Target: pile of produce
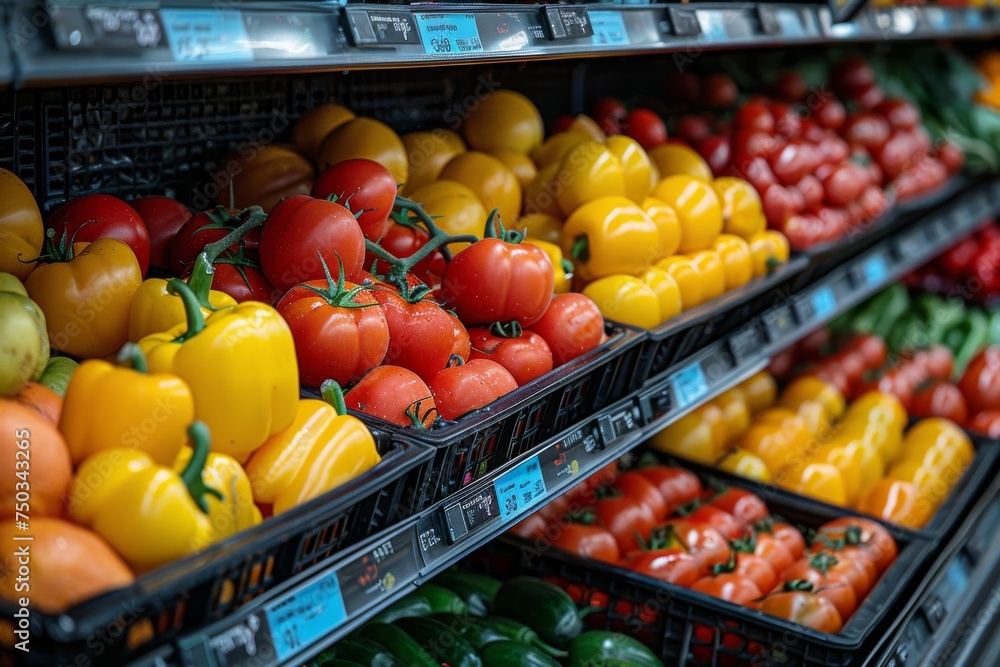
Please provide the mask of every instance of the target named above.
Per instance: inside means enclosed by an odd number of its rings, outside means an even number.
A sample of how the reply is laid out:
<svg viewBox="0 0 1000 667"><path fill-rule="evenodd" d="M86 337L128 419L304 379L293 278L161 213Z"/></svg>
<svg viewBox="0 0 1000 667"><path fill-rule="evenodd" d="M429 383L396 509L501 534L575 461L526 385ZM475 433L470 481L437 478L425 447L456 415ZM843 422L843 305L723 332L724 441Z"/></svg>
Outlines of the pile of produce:
<svg viewBox="0 0 1000 667"><path fill-rule="evenodd" d="M858 607L896 557L897 545L885 527L867 519L842 518L805 533L771 513L761 498L741 488L716 485L705 489L699 477L684 469L652 463L618 474L600 473L573 491L562 506L548 506L511 529L520 536L645 575L827 632L837 632Z"/></svg>
<svg viewBox="0 0 1000 667"><path fill-rule="evenodd" d="M491 577L460 570L448 570L378 614L371 620L310 662L306 667L357 667L375 665L386 667L554 667L597 667L603 665L629 665L637 667L663 667L659 658L641 643L626 634L603 631L584 631L583 617L590 609L580 609L564 590L540 578L521 576L502 581Z"/></svg>
<svg viewBox="0 0 1000 667"><path fill-rule="evenodd" d="M1000 310L997 303L1000 299L1000 273L997 269L1000 264L1000 227L995 220L991 220L976 233L958 243L932 262L905 277L904 284L911 288L931 293L957 297L976 303L993 306L990 311L991 316Z"/></svg>
<svg viewBox="0 0 1000 667"><path fill-rule="evenodd" d="M941 417L926 418L908 428L908 414L901 401L889 392L874 390L862 394L848 405L837 387L813 375L793 380L772 403L762 403L748 397L744 386L764 383L756 378L731 390L665 428L651 439L650 447L710 465L836 505L848 507L912 529L926 525L976 456L971 440L958 424Z"/></svg>

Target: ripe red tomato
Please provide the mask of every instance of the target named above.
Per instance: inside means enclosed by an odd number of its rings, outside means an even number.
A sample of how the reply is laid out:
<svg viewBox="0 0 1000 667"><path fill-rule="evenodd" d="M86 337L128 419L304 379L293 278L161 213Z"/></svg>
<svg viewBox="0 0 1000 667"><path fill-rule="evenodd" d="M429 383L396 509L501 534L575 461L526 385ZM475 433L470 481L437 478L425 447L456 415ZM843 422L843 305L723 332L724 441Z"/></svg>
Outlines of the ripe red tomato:
<svg viewBox="0 0 1000 667"><path fill-rule="evenodd" d="M731 148L732 162L740 168L749 163L753 158L758 157L770 158L777 154L786 144L783 139L762 131L754 129L737 129L732 136ZM769 172L773 173L769 163Z"/></svg>
<svg viewBox="0 0 1000 667"><path fill-rule="evenodd" d="M170 270L177 275L184 275L207 246L220 240L244 222L239 212L221 207L197 213L187 221L173 239L170 248ZM248 231L240 241L231 245L229 251L238 255L241 251L251 259L257 259L260 236L260 228L255 228Z"/></svg>
<svg viewBox="0 0 1000 667"><path fill-rule="evenodd" d="M563 114L557 118L549 129L549 134L552 135L566 131L571 127L575 119L573 115Z"/></svg>
<svg viewBox="0 0 1000 667"><path fill-rule="evenodd" d="M262 272L247 262L252 260L243 252L234 253L230 250L226 250L217 260L213 266L215 271L212 284L212 289L224 292L240 303L252 300L269 304L273 304L281 298L282 292L274 288L267 280Z"/></svg>
<svg viewBox="0 0 1000 667"><path fill-rule="evenodd" d="M658 114L648 109L642 108L635 108L625 118L623 129L624 134L636 140L644 149L648 151L667 142L667 130L663 121Z"/></svg>
<svg viewBox="0 0 1000 667"><path fill-rule="evenodd" d="M410 370L398 366L384 365L372 369L351 389L344 396L348 408L359 411L400 426L419 426L430 428L437 416L437 410L430 389L422 379Z"/></svg>
<svg viewBox="0 0 1000 667"><path fill-rule="evenodd" d="M591 299L579 293L567 293L553 297L541 318L529 329L539 335L546 341L552 353L554 365L559 366L568 362L599 346L604 340L604 319L600 311Z"/></svg>
<svg viewBox="0 0 1000 667"><path fill-rule="evenodd" d="M720 73L707 75L701 82L701 100L705 105L718 109L724 109L734 105L738 96L738 89L734 80L728 75Z"/></svg>
<svg viewBox="0 0 1000 667"><path fill-rule="evenodd" d="M107 194L88 194L70 199L55 210L48 219L48 225L55 233L54 239L57 244L65 233L68 241L91 242L103 238L112 238L122 241L131 248L135 255L143 277L147 274L150 261L150 240L144 221L137 211L120 199Z"/></svg>
<svg viewBox="0 0 1000 667"><path fill-rule="evenodd" d="M765 597L757 607L761 612L799 624L821 632L836 633L842 629L843 621L837 608L828 600L815 593L811 584L790 583Z"/></svg>
<svg viewBox="0 0 1000 667"><path fill-rule="evenodd" d="M703 524L716 529L727 539L737 539L747 530L748 522L744 521L725 510L715 505L701 505L685 515L683 507L680 514L690 522L697 524Z"/></svg>
<svg viewBox="0 0 1000 667"><path fill-rule="evenodd" d="M544 339L534 332L516 329L517 336L507 336L498 328L472 328L468 330L470 341L470 359L489 359L499 364L508 370L519 386L523 385L551 371L553 367L552 353Z"/></svg>
<svg viewBox="0 0 1000 667"><path fill-rule="evenodd" d="M516 389L517 385L510 373L502 366L492 361L481 359L475 359L459 365L449 366L439 371L427 382L435 400L435 404L442 419L453 420L467 413L485 406Z"/></svg>
<svg viewBox="0 0 1000 667"><path fill-rule="evenodd" d="M801 532L796 528L790 524L778 521L769 520L761 524L757 525L759 529L764 530L783 545L794 559L800 558L805 551L806 546L804 538Z"/></svg>
<svg viewBox="0 0 1000 667"><path fill-rule="evenodd" d="M775 102L770 105L769 109L774 119L775 125L775 131L780 135L788 139L798 139L802 134L802 120L797 111L792 105L781 102Z"/></svg>
<svg viewBox="0 0 1000 667"><path fill-rule="evenodd" d="M343 161L331 166L316 179L311 193L314 198L326 199L332 196L354 214L365 237L373 241L379 241L393 224L389 217L392 211L397 193L397 185L390 171L376 161L358 158Z"/></svg>
<svg viewBox="0 0 1000 667"><path fill-rule="evenodd" d="M799 579L811 580L820 588L822 583L811 578L809 571L815 570L825 576L827 581L839 579L850 585L858 602L862 601L869 592L877 579L877 572L873 563L864 559L851 558L851 554L835 553L828 550L821 551L809 554L800 559L782 574L782 580L787 581Z"/></svg>
<svg viewBox="0 0 1000 667"><path fill-rule="evenodd" d="M756 584L742 575L732 572L726 572L715 575L711 575L698 580L691 586L691 590L697 591L738 605L749 606L763 594Z"/></svg>
<svg viewBox="0 0 1000 667"><path fill-rule="evenodd" d="M552 545L565 551L608 563L616 563L621 557L618 545L614 537L609 531L598 525L588 525L570 521L555 526L559 529L558 535L551 541Z"/></svg>
<svg viewBox="0 0 1000 667"><path fill-rule="evenodd" d="M615 538L622 554L627 554L639 548L639 538L646 539L656 523L655 516L649 506L638 502L626 496L621 496L601 498L594 503L593 510L599 524L606 528Z"/></svg>
<svg viewBox="0 0 1000 667"><path fill-rule="evenodd" d="M714 174L721 175L723 171L730 163L730 145L727 137L720 135L706 137L697 142L696 147L697 152L705 159Z"/></svg>
<svg viewBox="0 0 1000 667"><path fill-rule="evenodd" d="M665 89L675 105L685 106L698 103L700 99L700 92L701 82L698 76L692 72L671 71L666 75L665 82Z"/></svg>
<svg viewBox="0 0 1000 667"><path fill-rule="evenodd" d="M794 250L803 251L816 245L836 239L828 229L826 224L817 214L805 213L797 213L786 218L780 228L788 239L790 247ZM769 215L768 219L770 224L771 219Z"/></svg>
<svg viewBox="0 0 1000 667"><path fill-rule="evenodd" d="M779 73L777 77L770 87L773 95L784 102L794 104L802 101L808 93L808 87L806 82L800 73L792 70L784 70Z"/></svg>
<svg viewBox="0 0 1000 667"><path fill-rule="evenodd" d="M738 108L733 119L733 125L737 130L741 129L756 130L771 134L775 132L775 120L769 108L764 102L758 101L749 101Z"/></svg>
<svg viewBox="0 0 1000 667"><path fill-rule="evenodd" d="M865 220L873 222L880 219L885 215L889 208L889 202L883 189L876 185L869 185L862 193L860 201Z"/></svg>
<svg viewBox="0 0 1000 667"><path fill-rule="evenodd" d="M793 563L796 558L789 551L787 547L770 533L755 530L747 536L733 542L733 549L738 553L750 553L768 562L778 575Z"/></svg>
<svg viewBox="0 0 1000 667"><path fill-rule="evenodd" d="M554 273L551 261L542 249L532 243L512 243L499 238L485 238L468 246L453 257L444 272L441 285L441 294L445 305L456 313L461 321L467 325L517 322L523 327L530 327L540 320L548 307L553 294Z"/></svg>
<svg viewBox="0 0 1000 667"><path fill-rule="evenodd" d="M364 237L360 227L351 212L341 204L305 195L296 195L283 200L272 209L261 230L260 261L262 270L270 283L280 290L285 290L307 281L324 279L324 269L318 258L318 253L322 253L331 273L337 275L342 265L347 281L357 281L362 268L365 255Z"/></svg>
<svg viewBox="0 0 1000 667"><path fill-rule="evenodd" d="M835 97L831 96L823 96L818 102L814 110L814 116L821 126L827 129L834 130L839 130L843 125L846 120L846 111L843 104Z"/></svg>
<svg viewBox="0 0 1000 667"><path fill-rule="evenodd" d="M965 155L963 150L953 143L946 141L942 141L937 147L937 158L944 166L949 174L955 174L961 171L965 164Z"/></svg>
<svg viewBox="0 0 1000 667"><path fill-rule="evenodd" d="M647 551L634 551L628 554L621 564L629 569L649 577L687 588L700 579L702 575L702 569L700 563L684 549L679 547L670 548Z"/></svg>
<svg viewBox="0 0 1000 667"><path fill-rule="evenodd" d="M677 122L675 133L678 137L691 144L696 145L700 141L710 136L712 131L708 121L703 116L690 115L680 116Z"/></svg>
<svg viewBox="0 0 1000 667"><path fill-rule="evenodd" d="M829 601L835 606L842 619L848 619L857 608L858 604L857 594L852 584L839 574L834 574L825 569L814 567L812 558L804 557L797 561L780 575L781 582L805 581L811 584L816 595Z"/></svg>
<svg viewBox="0 0 1000 667"><path fill-rule="evenodd" d="M875 82L875 74L868 62L859 56L847 56L832 68L830 76L831 84L840 94L847 95L858 89Z"/></svg>
<svg viewBox="0 0 1000 667"><path fill-rule="evenodd" d="M843 517L826 523L817 530L817 539L809 549L814 552L824 549L830 549L836 553L845 552L850 555L850 549L857 549L869 560L874 563L879 574L885 571L897 556L898 548L895 541L887 529L876 521L858 517Z"/></svg>
<svg viewBox="0 0 1000 667"><path fill-rule="evenodd" d="M653 483L666 502L668 514L673 513L676 509L693 501L701 496L703 492L703 487L698 477L689 471L679 468L660 465L654 465L637 468L635 472Z"/></svg>
<svg viewBox="0 0 1000 667"><path fill-rule="evenodd" d="M802 195L804 202L806 211L813 212L817 212L823 207L824 193L824 188L820 180L811 174L807 174L794 186Z"/></svg>
<svg viewBox="0 0 1000 667"><path fill-rule="evenodd" d="M832 206L843 207L858 199L864 191L867 184L867 179L862 169L852 161L846 160L831 171L824 178L822 182L826 202Z"/></svg>
<svg viewBox="0 0 1000 667"><path fill-rule="evenodd" d="M410 257L423 247L430 239L429 234L420 227L393 223L378 242L379 246L398 259L404 259ZM433 288L439 284L446 265L446 261L440 251L434 251L414 266L410 272L418 279ZM364 266L370 269L374 264L376 273L384 275L390 268L385 261L379 259L373 254L366 252Z"/></svg>
<svg viewBox="0 0 1000 667"><path fill-rule="evenodd" d="M881 147L889 139L891 132L888 122L879 114L872 112L861 112L849 115L840 133L848 143L860 145L871 151Z"/></svg>
<svg viewBox="0 0 1000 667"><path fill-rule="evenodd" d="M736 487L729 487L709 500L711 505L734 516L743 528L768 516L769 510L761 498L749 491ZM735 537L738 537L743 533L742 532Z"/></svg>
<svg viewBox="0 0 1000 667"><path fill-rule="evenodd" d="M868 334L861 334L853 338L851 345L860 355L864 362L867 369L876 369L882 367L885 363L888 357L888 352L886 344L880 337ZM947 348L940 348L947 351Z"/></svg>
<svg viewBox="0 0 1000 667"><path fill-rule="evenodd" d="M733 175L743 178L752 184L762 197L771 186L777 183L769 164L765 157L758 157L738 162L734 154L733 165Z"/></svg>
<svg viewBox="0 0 1000 667"><path fill-rule="evenodd" d="M1000 410L986 410L975 414L969 422L968 427L971 431L985 435L990 438L995 439L1000 438Z"/></svg>
<svg viewBox="0 0 1000 667"><path fill-rule="evenodd" d="M906 100L895 98L886 98L874 109L885 117L889 124L894 129L910 129L915 128L920 124L921 118L919 110L910 102Z"/></svg>
<svg viewBox="0 0 1000 667"><path fill-rule="evenodd" d="M663 521L668 515L668 506L666 501L655 484L637 471L629 471L620 475L613 484L613 488L617 489L624 496L636 502L647 505L651 509L656 521Z"/></svg>
<svg viewBox="0 0 1000 667"><path fill-rule="evenodd" d="M958 385L966 399L969 409L975 413L990 410L1000 410L1000 346L990 345L972 359Z"/></svg>
<svg viewBox="0 0 1000 667"><path fill-rule="evenodd" d="M186 222L192 218L192 212L181 202L166 196L149 196L128 201L129 205L140 215L146 228L150 245L150 265L165 271L170 270L170 252L172 242Z"/></svg>
<svg viewBox="0 0 1000 667"><path fill-rule="evenodd" d="M968 417L968 408L964 397L958 387L948 382L936 380L929 384L919 387L914 394L909 412L911 417L922 418L935 416L947 418L959 424L964 424Z"/></svg>
<svg viewBox="0 0 1000 667"><path fill-rule="evenodd" d="M779 580L774 568L768 560L751 553L738 552L734 554L736 560L734 572L750 580L762 591L771 591Z"/></svg>
<svg viewBox="0 0 1000 667"><path fill-rule="evenodd" d="M804 197L796 189L776 184L767 188L762 197L763 210L770 227L781 227L790 219L803 211L805 207Z"/></svg>
<svg viewBox="0 0 1000 667"><path fill-rule="evenodd" d="M732 550L724 535L715 528L703 523L699 523L685 518L674 518L658 525L649 532L651 544L656 548L680 547L685 549L694 556L706 573L715 565L725 563L731 558Z"/></svg>
<svg viewBox="0 0 1000 667"><path fill-rule="evenodd" d="M620 99L613 97L603 97L598 99L593 108L593 115L594 119L601 127L606 134L613 135L621 134L623 125L628 113L626 108Z"/></svg>

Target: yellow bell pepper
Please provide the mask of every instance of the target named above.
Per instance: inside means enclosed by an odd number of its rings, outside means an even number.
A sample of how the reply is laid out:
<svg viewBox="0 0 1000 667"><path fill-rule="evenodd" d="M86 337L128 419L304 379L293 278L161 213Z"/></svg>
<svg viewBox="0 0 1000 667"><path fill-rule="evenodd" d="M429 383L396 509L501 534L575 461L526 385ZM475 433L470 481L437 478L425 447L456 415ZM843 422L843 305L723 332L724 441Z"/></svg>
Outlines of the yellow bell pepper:
<svg viewBox="0 0 1000 667"><path fill-rule="evenodd" d="M665 258L656 263L656 267L664 270L674 279L680 289L682 304L682 310L687 311L703 303L703 288L701 274L690 259L684 256L674 255Z"/></svg>
<svg viewBox="0 0 1000 667"><path fill-rule="evenodd" d="M859 441L836 438L818 449L809 459L811 463L826 463L834 466L840 471L844 486L846 504L853 507L883 475L886 467L876 446Z"/></svg>
<svg viewBox="0 0 1000 667"><path fill-rule="evenodd" d="M771 473L766 464L759 456L739 447L735 447L727 453L723 459L715 465L718 469L750 479L766 483L770 483L772 479Z"/></svg>
<svg viewBox="0 0 1000 667"><path fill-rule="evenodd" d="M652 289L657 296L659 304L659 319L661 324L682 312L682 301L680 289L674 278L664 270L655 266L651 266L640 272L637 276L642 282Z"/></svg>
<svg viewBox="0 0 1000 667"><path fill-rule="evenodd" d="M165 332L186 321L183 302L168 292L166 279L150 278L142 282L134 295L130 312L128 341L135 342L148 335ZM205 317L218 310L234 306L238 302L226 293L210 289L214 269L204 253L197 258L188 281L200 303Z"/></svg>
<svg viewBox="0 0 1000 667"><path fill-rule="evenodd" d="M526 239L524 243L529 243L537 246L543 250L550 259L553 266L555 278L553 290L555 294L561 294L569 292L573 276L573 263L564 258L561 248L554 243L536 239Z"/></svg>
<svg viewBox="0 0 1000 667"><path fill-rule="evenodd" d="M641 207L658 227L661 238L663 256L670 256L677 252L681 241L681 228L676 212L665 203L652 197L648 197L643 200Z"/></svg>
<svg viewBox="0 0 1000 667"><path fill-rule="evenodd" d="M555 194L558 205L563 214L568 216L581 206L598 198L609 196L624 197L627 191L624 172L620 161L603 143L596 141L586 141L572 147L562 159L556 180L562 187L558 188Z"/></svg>
<svg viewBox="0 0 1000 667"><path fill-rule="evenodd" d="M678 252L687 253L711 248L716 238L723 230L723 214L719 199L711 183L689 175L673 175L662 179L650 195L662 201L673 209L677 215L681 229L681 242Z"/></svg>
<svg viewBox="0 0 1000 667"><path fill-rule="evenodd" d="M718 254L722 262L725 279L725 287L726 291L738 288L750 281L754 276L752 256L749 245L746 240L736 235L724 233L719 235L714 243L713 248Z"/></svg>
<svg viewBox="0 0 1000 667"><path fill-rule="evenodd" d="M251 483L247 472L233 457L223 454L210 452L202 471L202 479L207 486L221 492L222 498L209 494L207 498L208 512L212 528L212 542L222 540L261 523L263 519L261 512L255 503ZM184 446L174 463L174 469L179 473L185 469L190 461L195 450Z"/></svg>
<svg viewBox="0 0 1000 667"><path fill-rule="evenodd" d="M372 436L363 422L348 414L340 387L329 379L321 388L325 400L303 399L299 401L296 419L288 429L271 437L251 458L246 466L256 501L263 504L272 504L275 516L308 501L347 482L375 466L381 459Z"/></svg>
<svg viewBox="0 0 1000 667"><path fill-rule="evenodd" d="M766 218L763 212L761 199L755 188L748 182L742 179L734 177L720 177L713 180L713 187L721 204L724 221L724 233L736 235L748 241L755 235L766 230Z"/></svg>
<svg viewBox="0 0 1000 667"><path fill-rule="evenodd" d="M646 152L636 140L624 135L617 135L606 138L605 145L618 160L621 166L625 184L625 196L638 204L642 204L652 187L651 177L652 163Z"/></svg>
<svg viewBox="0 0 1000 667"><path fill-rule="evenodd" d="M693 149L684 145L673 143L666 143L651 149L649 156L655 165L662 180L673 175L686 175L698 178L706 182L711 182L713 177L711 169L705 160Z"/></svg>
<svg viewBox="0 0 1000 667"><path fill-rule="evenodd" d="M703 303L716 298L725 293L726 289L725 273L721 257L713 250L704 250L695 252L686 255L691 261L701 280L702 290L701 298Z"/></svg>
<svg viewBox="0 0 1000 667"><path fill-rule="evenodd" d="M147 356L150 372L173 372L187 382L194 397L196 418L207 423L213 435L216 451L228 454L242 462L270 437L290 426L295 417L299 395L298 369L293 338L287 324L272 307L259 302L249 301L204 317L199 303L190 287L178 278L168 280L168 290L180 296L184 303L187 322L165 333L148 336L138 342Z"/></svg>
<svg viewBox="0 0 1000 667"><path fill-rule="evenodd" d="M564 223L562 247L564 254L573 260L578 275L586 281L618 274L634 275L660 258L663 254L661 235L656 224L640 207L627 198L618 196L609 196L595 199L577 209Z"/></svg>
<svg viewBox="0 0 1000 667"><path fill-rule="evenodd" d="M68 385L59 425L60 430L65 436L74 464L78 464L91 455L110 448L131 448L142 452L161 465L171 464L187 439L187 428L194 418L194 402L190 388L181 378L171 374L147 374L145 358L135 345L128 344L122 354L128 354L133 368L117 367L105 361L94 359L84 361L73 374Z"/></svg>
<svg viewBox="0 0 1000 667"><path fill-rule="evenodd" d="M661 323L659 299L656 292L639 278L629 275L617 274L598 279L586 285L582 291L583 295L591 299L598 307L604 317L637 327L648 329L655 327Z"/></svg>
<svg viewBox="0 0 1000 667"><path fill-rule="evenodd" d="M214 540L206 494L220 495L218 491L207 486L201 475L209 453L208 433L204 423L196 422L188 429L194 446L194 455L180 475L169 466L159 465L146 454L135 450L114 448L101 451L87 459L80 467L71 487L70 514L74 520L100 534L129 564L137 573L149 571L195 553Z"/></svg>
<svg viewBox="0 0 1000 667"><path fill-rule="evenodd" d="M518 218L517 227L523 231L529 242L534 242L541 240L558 245L562 240L562 220L546 213L528 213Z"/></svg>
<svg viewBox="0 0 1000 667"><path fill-rule="evenodd" d="M765 230L754 235L749 241L754 270L754 277L766 276L788 261L790 248L787 238L780 232L776 230Z"/></svg>

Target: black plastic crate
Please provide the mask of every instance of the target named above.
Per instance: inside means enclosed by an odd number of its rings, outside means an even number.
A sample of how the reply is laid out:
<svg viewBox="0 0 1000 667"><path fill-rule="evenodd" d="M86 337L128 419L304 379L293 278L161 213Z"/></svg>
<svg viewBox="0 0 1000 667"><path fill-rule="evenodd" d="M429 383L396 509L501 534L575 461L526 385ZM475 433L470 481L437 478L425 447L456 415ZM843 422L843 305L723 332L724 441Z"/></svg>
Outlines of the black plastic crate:
<svg viewBox="0 0 1000 667"><path fill-rule="evenodd" d="M608 564L592 560L511 535L499 539L466 561L471 568L501 577L523 574L540 576L566 588L582 607L589 605L599 608L583 618L588 629L606 629L627 633L652 647L667 665L791 665L837 667L858 664L896 619L937 552L938 542L896 531L899 554L838 634L821 633L747 608ZM816 528L830 520L844 516L845 512L812 507L772 497L766 500L772 513L802 528Z"/></svg>
<svg viewBox="0 0 1000 667"><path fill-rule="evenodd" d="M133 584L86 601L59 615L30 612L31 652L10 651L8 656L21 665L121 665L181 634L219 620L237 608L302 571L321 562L420 510L422 494L414 492L425 485L433 454L430 448L397 435L375 434L382 461L371 470L320 497L210 547L197 554L137 578ZM17 607L0 600L1 623L8 623Z"/></svg>
<svg viewBox="0 0 1000 667"><path fill-rule="evenodd" d="M793 256L784 266L768 275L754 280L741 287L675 317L654 329L646 330L646 336L631 385L631 389L637 389L663 373L688 356L744 324L791 294L788 284L808 267L808 259Z"/></svg>
<svg viewBox="0 0 1000 667"><path fill-rule="evenodd" d="M642 331L607 322L606 331L610 339L597 348L520 387L487 406L450 421L442 422L429 429L403 428L360 413L352 413L364 420L372 429L401 434L436 448L436 454L426 490L428 503L438 501L579 422L590 415L627 395L644 336Z"/></svg>

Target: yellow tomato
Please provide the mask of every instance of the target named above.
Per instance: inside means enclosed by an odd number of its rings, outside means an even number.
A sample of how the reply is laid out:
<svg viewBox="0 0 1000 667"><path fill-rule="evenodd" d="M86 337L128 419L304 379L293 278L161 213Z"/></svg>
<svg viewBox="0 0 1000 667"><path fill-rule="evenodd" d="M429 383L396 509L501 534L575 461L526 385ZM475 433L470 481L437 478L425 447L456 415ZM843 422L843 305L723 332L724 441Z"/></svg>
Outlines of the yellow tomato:
<svg viewBox="0 0 1000 667"><path fill-rule="evenodd" d="M756 234L766 230L766 218L763 213L761 199L755 188L745 180L733 177L720 177L713 180L713 187L717 194L721 204L724 221L724 231L729 234L736 235L748 241Z"/></svg>
<svg viewBox="0 0 1000 667"><path fill-rule="evenodd" d="M589 140L599 141L592 137L576 132L563 131L555 134L546 139L531 155L532 159L540 170L552 165L558 165L570 150L576 146Z"/></svg>
<svg viewBox="0 0 1000 667"><path fill-rule="evenodd" d="M461 130L469 146L474 150L490 152L498 150L509 149L528 154L541 144L544 134L544 126L540 113L532 101L520 93L507 89L498 89L482 98L469 114L462 124Z"/></svg>
<svg viewBox="0 0 1000 667"><path fill-rule="evenodd" d="M563 175L559 170L559 164L555 163L541 168L524 193L524 211L530 214L537 213L544 214L557 219L563 219L563 215L556 199L557 192L565 185L558 180Z"/></svg>
<svg viewBox="0 0 1000 667"><path fill-rule="evenodd" d="M642 209L653 219L660 231L664 256L669 256L676 253L681 241L681 228L676 212L665 203L652 197L646 197L641 204Z"/></svg>
<svg viewBox="0 0 1000 667"><path fill-rule="evenodd" d="M640 279L629 275L617 274L600 278L587 284L582 291L583 295L591 299L598 307L604 317L637 327L648 329L656 327L661 322L659 300L657 293Z"/></svg>
<svg viewBox="0 0 1000 667"><path fill-rule="evenodd" d="M702 463L712 465L724 450L725 430L721 410L712 404L706 404L678 420L653 436L649 442L650 447L659 451L675 454Z"/></svg>
<svg viewBox="0 0 1000 667"><path fill-rule="evenodd" d="M707 183L713 181L713 175L709 166L701 156L692 149L684 145L667 143L656 147L650 151L649 156L655 164L660 175L661 179L675 175L685 175L697 178Z"/></svg>
<svg viewBox="0 0 1000 667"><path fill-rule="evenodd" d="M680 290L674 278L664 270L654 266L647 268L638 274L638 278L656 293L659 303L659 323L664 322L677 315L682 311L682 302Z"/></svg>
<svg viewBox="0 0 1000 667"><path fill-rule="evenodd" d="M754 277L761 277L767 275L788 261L790 249L787 237L775 230L767 230L756 234L749 240L749 242L753 263Z"/></svg>
<svg viewBox="0 0 1000 667"><path fill-rule="evenodd" d="M714 190L708 182L686 175L676 175L663 178L653 190L652 196L663 201L676 212L681 228L681 241L678 251L684 253L710 248L723 228L722 213L718 198Z"/></svg>
<svg viewBox="0 0 1000 667"><path fill-rule="evenodd" d="M684 311L690 310L702 303L702 292L703 288L701 275L691 260L686 257L675 255L663 259L657 262L656 266L664 270L673 277L678 286L681 295L682 307Z"/></svg>
<svg viewBox="0 0 1000 667"><path fill-rule="evenodd" d="M722 410L723 418L726 428L726 440L727 444L735 441L749 428L751 420L750 413L743 390L737 386L717 396L713 402Z"/></svg>
<svg viewBox="0 0 1000 667"><path fill-rule="evenodd" d="M523 191L526 188L533 182L538 172L536 166L526 154L507 149L493 152L492 155L498 159L510 169L517 179Z"/></svg>
<svg viewBox="0 0 1000 667"><path fill-rule="evenodd" d="M625 181L625 196L641 205L649 193L651 186L651 162L647 154L637 141L624 135L618 135L607 138L605 144L610 151L619 160Z"/></svg>
<svg viewBox="0 0 1000 667"><path fill-rule="evenodd" d="M748 407L752 414L773 406L776 400L777 384L773 376L766 370L761 370L743 382L739 386L743 393Z"/></svg>
<svg viewBox="0 0 1000 667"><path fill-rule="evenodd" d="M428 214L435 217L435 223L450 235L470 234L483 237L488 213L473 191L463 184L455 181L440 180L421 188L411 194L411 198L422 206ZM467 243L453 243L448 246L452 252L456 252L467 246Z"/></svg>
<svg viewBox="0 0 1000 667"><path fill-rule="evenodd" d="M818 378L810 376L805 376L792 381L781 393L778 400L778 405L797 412L801 404L812 401L818 401L823 405L830 419L836 419L843 415L845 410L845 399L833 385Z"/></svg>
<svg viewBox="0 0 1000 667"><path fill-rule="evenodd" d="M436 129L431 131L423 131L406 134L401 137L407 153L409 174L404 192L412 192L438 179L441 172L450 160L467 150L463 141L457 133L449 130Z"/></svg>
<svg viewBox="0 0 1000 667"><path fill-rule="evenodd" d="M363 117L347 121L328 134L320 148L317 158L317 165L321 172L333 164L349 159L364 158L378 162L389 170L397 184L405 184L408 177L408 161L406 148L399 136L388 126L374 119Z"/></svg>
<svg viewBox="0 0 1000 667"><path fill-rule="evenodd" d="M442 171L440 176L441 180L451 180L462 183L475 193L477 197L488 212L498 208L503 223L510 228L514 228L520 213L522 192L517 179L513 172L498 159L486 153L478 151L469 151L453 158Z"/></svg>
<svg viewBox="0 0 1000 667"><path fill-rule="evenodd" d="M772 475L764 461L759 457L743 448L735 447L715 466L719 469L749 479L769 484L772 480Z"/></svg>
<svg viewBox="0 0 1000 667"><path fill-rule="evenodd" d="M702 286L702 301L706 302L722 295L726 291L725 273L721 259L718 253L712 250L703 250L686 255L700 275Z"/></svg>
<svg viewBox="0 0 1000 667"><path fill-rule="evenodd" d="M568 216L584 204L604 196L624 196L626 192L625 179L621 164L616 156L601 143L594 141L586 141L571 148L560 163L560 172L556 180L564 186L559 188L556 195L556 200L563 214Z"/></svg>
<svg viewBox="0 0 1000 667"><path fill-rule="evenodd" d="M541 240L556 244L561 244L563 222L559 218L543 213L527 213L519 218L517 222L517 229L525 231L528 241Z"/></svg>
<svg viewBox="0 0 1000 667"><path fill-rule="evenodd" d="M331 132L347 122L356 119L354 112L340 105L329 103L306 111L294 125L291 136L292 142L297 150L311 161L316 163L319 150L325 139Z"/></svg>
<svg viewBox="0 0 1000 667"><path fill-rule="evenodd" d="M725 280L725 290L727 291L738 288L750 281L753 277L753 264L749 244L742 238L733 234L724 233L718 236L713 246L714 250L718 253L722 261Z"/></svg>

